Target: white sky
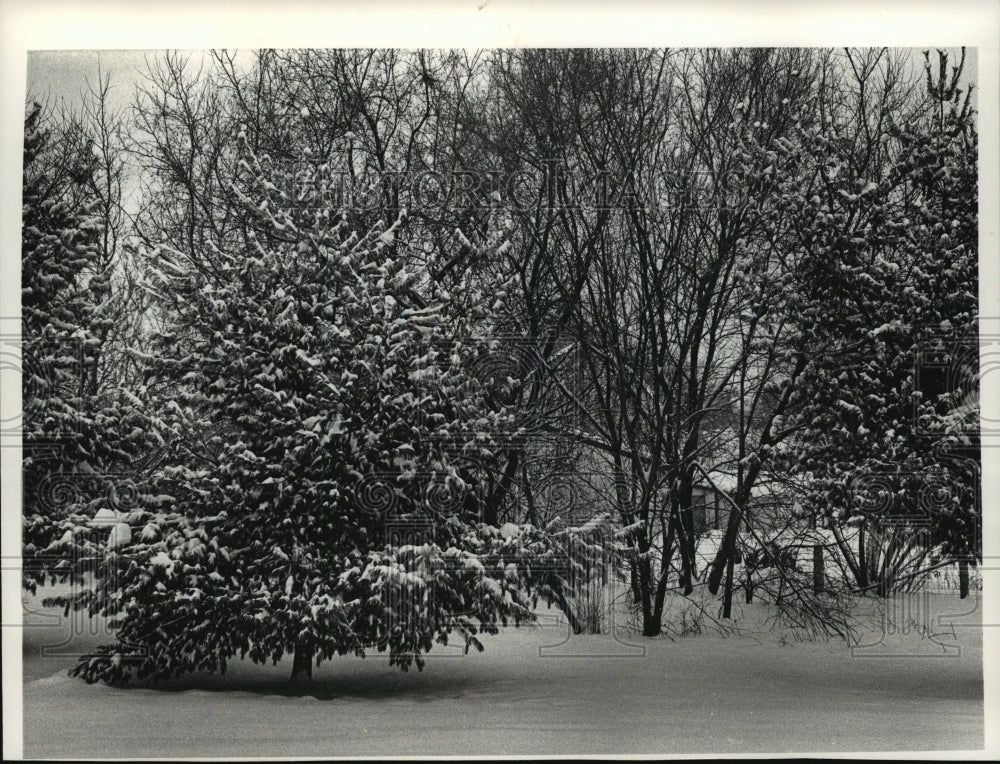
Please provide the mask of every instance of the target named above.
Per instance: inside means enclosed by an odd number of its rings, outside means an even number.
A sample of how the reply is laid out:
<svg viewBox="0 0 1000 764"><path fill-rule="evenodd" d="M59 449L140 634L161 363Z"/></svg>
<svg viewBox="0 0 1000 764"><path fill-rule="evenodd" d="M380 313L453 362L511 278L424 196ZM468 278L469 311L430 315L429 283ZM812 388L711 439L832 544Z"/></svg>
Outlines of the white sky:
<svg viewBox="0 0 1000 764"><path fill-rule="evenodd" d="M109 107L114 111L131 105L136 85L141 83L143 74L147 69L147 62L163 55L164 49L145 49L141 50L37 50L27 52L27 94L42 98L50 98L55 106L62 99L69 107L78 104L88 82L96 84L99 72L110 77ZM192 56L192 63L197 64L199 58L208 58L209 51L183 51Z"/></svg>
<svg viewBox="0 0 1000 764"><path fill-rule="evenodd" d="M52 99L54 106L62 99L70 106L77 104L89 81L96 84L99 71L110 76L112 88L109 97L109 105L113 111L131 104L135 84L140 81L148 59L162 55L163 49L144 49L140 50L36 50L27 52L27 92L37 97ZM968 48L965 79L980 82L977 71L978 53L976 48ZM913 58L916 68L923 66L922 49L915 49ZM960 52L958 48L944 47L950 53L950 64L957 62ZM207 51L189 51L194 58L207 55ZM932 53L932 63L936 65L936 58ZM253 51L247 50L248 61Z"/></svg>

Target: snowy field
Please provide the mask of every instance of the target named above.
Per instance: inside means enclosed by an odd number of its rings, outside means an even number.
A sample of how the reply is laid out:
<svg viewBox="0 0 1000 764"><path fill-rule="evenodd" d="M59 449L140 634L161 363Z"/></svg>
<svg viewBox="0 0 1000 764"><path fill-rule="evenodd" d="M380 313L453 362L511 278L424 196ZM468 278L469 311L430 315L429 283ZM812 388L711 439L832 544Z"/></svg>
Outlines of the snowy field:
<svg viewBox="0 0 1000 764"><path fill-rule="evenodd" d="M707 629L699 635L673 639L570 635L552 611L544 611L539 627L506 630L484 640L486 652L464 656L458 651L431 654L424 672L400 673L382 657L346 658L321 665L309 686L289 685L290 665L234 664L224 677L196 676L156 688L114 689L69 678L65 673L78 653L107 639L105 634L78 635L61 645L70 630L58 611L44 609L30 598L28 621L39 624L41 612L52 613L55 625L26 627L24 645L24 752L27 757L159 757L599 754L858 751L975 749L983 747L982 635L977 627L978 600L934 594L902 602L886 619L878 613L853 651L842 641L800 641L782 629L724 637ZM744 624L762 620L764 605L739 609Z"/></svg>

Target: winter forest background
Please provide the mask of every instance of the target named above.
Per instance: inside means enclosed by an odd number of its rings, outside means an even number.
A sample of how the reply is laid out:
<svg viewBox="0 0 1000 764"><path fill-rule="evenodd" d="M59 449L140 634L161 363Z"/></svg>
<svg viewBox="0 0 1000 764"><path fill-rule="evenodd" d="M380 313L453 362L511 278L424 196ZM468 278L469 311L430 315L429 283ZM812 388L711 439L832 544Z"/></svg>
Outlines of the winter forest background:
<svg viewBox="0 0 1000 764"><path fill-rule="evenodd" d="M976 71L963 49L282 50L150 53L138 73L94 76L80 101L52 98L43 77L30 78L25 108L22 253L24 586L63 608L109 619L111 635L70 670L90 682L162 681L243 661L283 663L297 680L335 656L385 653L404 671L449 644L480 651L502 629L557 611L575 634L614 634L628 640L739 632L744 620L803 639L858 640L861 607L930 591L965 599L979 588L980 508Z"/></svg>

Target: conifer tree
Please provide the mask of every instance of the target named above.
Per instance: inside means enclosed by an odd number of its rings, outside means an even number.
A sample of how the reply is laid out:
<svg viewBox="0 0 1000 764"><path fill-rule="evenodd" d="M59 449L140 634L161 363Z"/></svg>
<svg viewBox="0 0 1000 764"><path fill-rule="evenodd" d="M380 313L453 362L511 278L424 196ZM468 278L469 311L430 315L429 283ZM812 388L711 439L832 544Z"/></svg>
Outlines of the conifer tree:
<svg viewBox="0 0 1000 764"><path fill-rule="evenodd" d="M248 151L247 169L258 181L245 201L260 231L245 250L213 250L213 270L198 269L178 251L164 248L154 256L148 288L158 296L165 323L146 359L151 371L147 386L161 414L150 423L164 443L161 464L138 508L122 520L122 532L103 546L81 530L93 520L79 517L67 530L78 557L101 561L97 592L61 602L111 616L118 642L82 659L73 672L90 681L126 682L133 674L151 681L197 670L222 671L235 655L262 662L293 654L293 677L308 677L316 660L387 649L394 665L423 667L423 654L455 632L464 646L482 649L476 635L530 616L527 584L533 558L547 554L543 536L527 526L494 528L479 522L486 481L496 459L493 435L506 427L505 414L472 370L480 354L494 350L491 311L498 294L470 281L447 293L404 267L406 215L371 232L352 231L345 214L328 206L329 196L311 165L296 168L295 183L275 183L275 171ZM484 250L505 246L494 233L478 240Z"/></svg>

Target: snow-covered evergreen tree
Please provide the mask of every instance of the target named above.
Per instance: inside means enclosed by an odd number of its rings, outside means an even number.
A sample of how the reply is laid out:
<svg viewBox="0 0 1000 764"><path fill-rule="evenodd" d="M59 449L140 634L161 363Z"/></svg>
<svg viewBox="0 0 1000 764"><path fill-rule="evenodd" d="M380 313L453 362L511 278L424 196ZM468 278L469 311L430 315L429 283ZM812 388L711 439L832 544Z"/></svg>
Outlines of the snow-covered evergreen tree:
<svg viewBox="0 0 1000 764"><path fill-rule="evenodd" d="M344 214L326 206L322 180L311 166L298 167L294 184L284 182L252 155L245 168L259 179L259 194L245 199L266 237L253 234L248 250L213 252L214 271L196 268L174 249L158 251L148 288L159 297L165 325L146 358L159 417L153 424L164 444L163 464L138 509L119 519L121 531L104 545L89 542L86 517L66 529L79 557L100 559L99 597L86 594L63 602L112 615L118 642L82 659L74 672L91 681L125 682L132 674L153 680L196 670L222 671L234 655L261 662L293 654L293 676L309 676L314 661L384 649L404 670L454 631L464 643L482 649L475 635L530 616L528 583L532 560L549 554L544 537L529 527L491 527L480 523L480 504L495 457L492 435L507 427L504 410L491 406L487 388L470 372L479 354L491 350L491 305L497 296L470 282L448 293L404 267L406 215L375 231L353 232ZM489 235L478 244L488 250L504 244Z"/></svg>
<svg viewBox="0 0 1000 764"><path fill-rule="evenodd" d="M117 391L101 390L95 371L109 319L105 311L111 289L109 275L100 263L99 244L104 222L88 196L87 183L93 171L93 158L80 142L74 142L64 123L55 123L39 103L33 103L27 111L24 124L21 274L22 292L23 492L25 583L30 589L45 579L55 560L49 545L63 533L62 520L88 506L94 512L107 500L107 485L100 475L129 461L145 437L140 415Z"/></svg>
<svg viewBox="0 0 1000 764"><path fill-rule="evenodd" d="M838 533L849 524L859 529L855 550L841 539L841 547L861 588L876 587L881 593L909 583L910 559L896 555L908 545L942 544L945 554L978 556L976 467L958 451L975 452L978 404L975 362L977 339L977 138L974 109L960 87L961 66L948 75L945 59L937 76L927 67L926 93L906 111L896 108L881 118L858 96L858 113L830 113L778 147L785 169L775 237L795 252L786 306L797 326L796 352L808 361L795 395L796 411L789 424L799 429L794 445L783 450L778 462L811 478L808 503ZM935 367L952 370L951 384L926 382Z"/></svg>

